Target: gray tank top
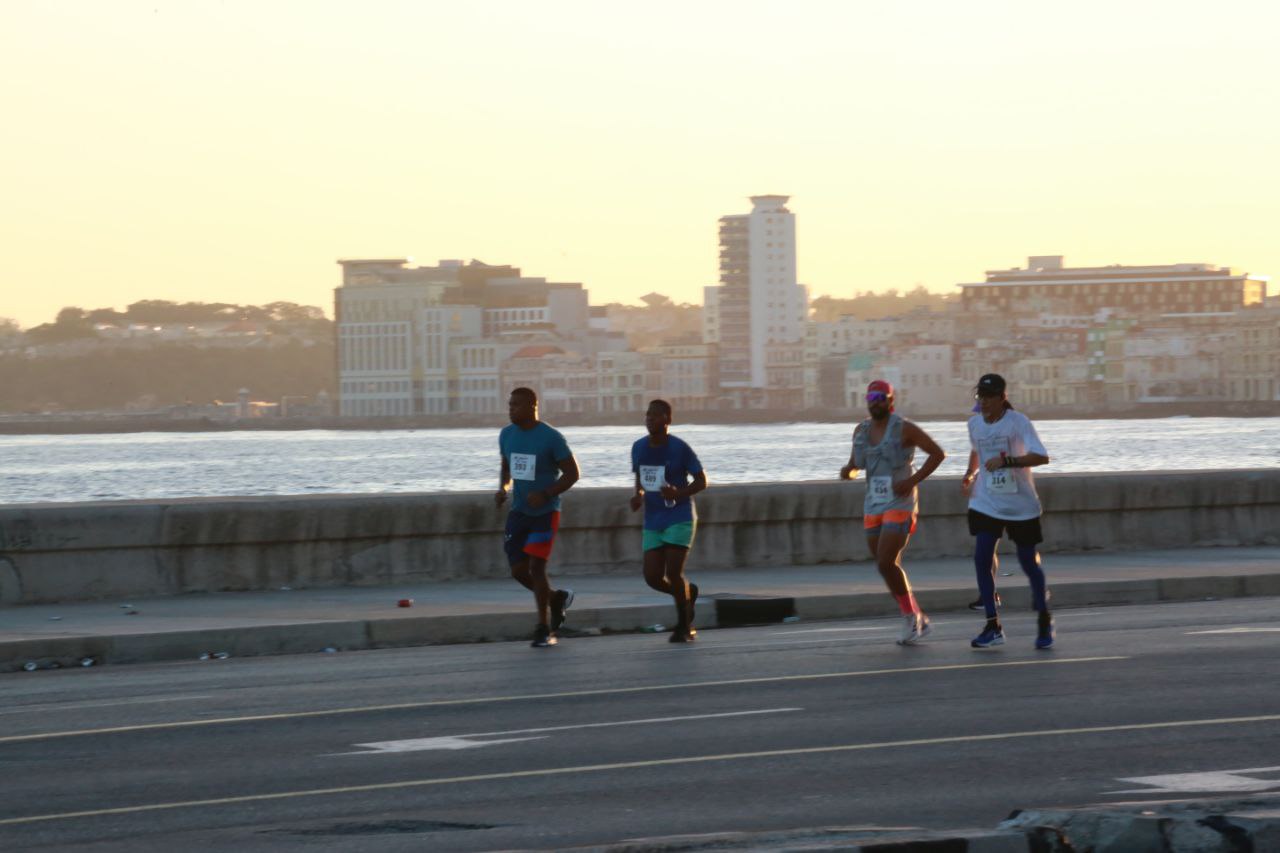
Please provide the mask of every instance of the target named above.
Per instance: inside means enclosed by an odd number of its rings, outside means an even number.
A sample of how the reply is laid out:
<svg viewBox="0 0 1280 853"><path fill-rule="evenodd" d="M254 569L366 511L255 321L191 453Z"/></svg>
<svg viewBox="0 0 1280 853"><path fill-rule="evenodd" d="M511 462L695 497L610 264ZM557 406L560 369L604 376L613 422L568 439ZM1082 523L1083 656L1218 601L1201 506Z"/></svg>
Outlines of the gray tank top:
<svg viewBox="0 0 1280 853"><path fill-rule="evenodd" d="M917 506L917 490L913 490L908 496L899 497L893 493L892 484L913 476L915 447L904 447L902 442L903 420L898 414L891 414L881 441L873 446L870 442L871 419L863 421L854 432L854 465L865 472L867 487L864 502L864 514L879 514L892 510L916 511Z"/></svg>

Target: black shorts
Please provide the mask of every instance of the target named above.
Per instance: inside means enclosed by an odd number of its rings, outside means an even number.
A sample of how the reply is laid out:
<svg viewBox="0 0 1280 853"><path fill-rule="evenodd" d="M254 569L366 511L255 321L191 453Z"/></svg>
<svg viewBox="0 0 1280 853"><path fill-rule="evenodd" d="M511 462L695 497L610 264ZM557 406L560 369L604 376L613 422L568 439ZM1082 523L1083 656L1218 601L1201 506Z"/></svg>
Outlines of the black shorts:
<svg viewBox="0 0 1280 853"><path fill-rule="evenodd" d="M1008 520L996 518L969 508L968 513L968 525L970 534L975 536L981 533L987 533L1001 539L1007 529L1010 539L1018 545L1023 546L1037 545L1043 541L1040 517L1023 520Z"/></svg>

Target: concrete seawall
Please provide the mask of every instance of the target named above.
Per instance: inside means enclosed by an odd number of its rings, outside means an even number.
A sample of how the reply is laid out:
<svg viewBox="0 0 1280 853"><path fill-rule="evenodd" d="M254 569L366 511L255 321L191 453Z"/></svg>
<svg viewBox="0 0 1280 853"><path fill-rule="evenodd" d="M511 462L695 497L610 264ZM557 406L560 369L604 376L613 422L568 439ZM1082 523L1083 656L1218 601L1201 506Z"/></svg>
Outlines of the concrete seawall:
<svg viewBox="0 0 1280 853"><path fill-rule="evenodd" d="M424 494L197 499L171 501L12 505L0 507L0 603L12 604L218 591L401 584L506 576L507 569L501 548L503 513L495 509L489 491L448 495ZM1045 551L1130 550L1280 544L1280 469L1260 470L1041 476L1037 482L1045 505ZM711 569L812 564L866 559L861 531L862 483L813 482L716 486L699 498L700 525L691 567ZM576 574L634 572L639 564L639 516L627 510L628 489L581 489L565 496L563 524L551 567ZM938 478L923 485L921 525L909 553L919 556L967 558L971 544L965 521L966 507L955 478Z"/></svg>

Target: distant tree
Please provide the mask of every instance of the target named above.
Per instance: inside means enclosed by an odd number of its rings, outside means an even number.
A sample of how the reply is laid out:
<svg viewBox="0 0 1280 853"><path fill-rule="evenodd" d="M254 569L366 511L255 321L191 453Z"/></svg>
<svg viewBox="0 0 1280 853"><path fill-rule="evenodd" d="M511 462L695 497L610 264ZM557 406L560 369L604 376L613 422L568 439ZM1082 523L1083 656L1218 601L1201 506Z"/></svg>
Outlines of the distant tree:
<svg viewBox="0 0 1280 853"><path fill-rule="evenodd" d="M10 318L0 317L0 338L5 338L16 337L20 335L22 330L17 321Z"/></svg>
<svg viewBox="0 0 1280 853"><path fill-rule="evenodd" d="M194 347L172 342L144 349L110 349L65 357L32 359L15 356L0 356L0 412L117 409L144 399L154 399L158 405L179 405L189 401L207 403L217 399L234 400L239 387L250 387L256 400L276 400L285 395L310 395L335 388L333 342L314 343L295 341L282 346L234 349Z"/></svg>

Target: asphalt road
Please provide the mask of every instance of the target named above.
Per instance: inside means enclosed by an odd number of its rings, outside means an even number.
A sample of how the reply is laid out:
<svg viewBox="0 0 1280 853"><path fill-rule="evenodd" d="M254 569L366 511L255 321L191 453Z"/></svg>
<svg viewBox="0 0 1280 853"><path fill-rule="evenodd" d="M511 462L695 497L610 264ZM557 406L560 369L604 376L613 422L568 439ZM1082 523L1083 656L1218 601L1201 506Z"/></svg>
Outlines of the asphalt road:
<svg viewBox="0 0 1280 853"><path fill-rule="evenodd" d="M1280 599L1256 599L1061 611L1057 648L1035 652L1031 614L1007 616L1008 646L980 653L967 647L982 619L952 615L936 618L933 638L915 649L893 645L898 620L808 623L704 632L692 647L669 645L662 634L571 639L548 651L510 643L11 674L0 678L0 849L315 851L550 849L664 835L838 825L935 828L992 827L1013 809L1208 795L1225 786L1280 789ZM1224 770L1249 770L1233 776L1187 776ZM1125 781L1160 774L1169 780Z"/></svg>

